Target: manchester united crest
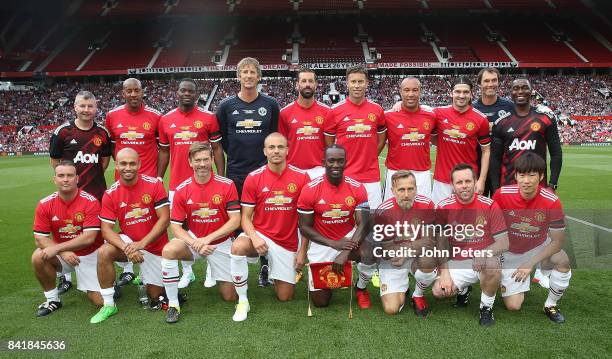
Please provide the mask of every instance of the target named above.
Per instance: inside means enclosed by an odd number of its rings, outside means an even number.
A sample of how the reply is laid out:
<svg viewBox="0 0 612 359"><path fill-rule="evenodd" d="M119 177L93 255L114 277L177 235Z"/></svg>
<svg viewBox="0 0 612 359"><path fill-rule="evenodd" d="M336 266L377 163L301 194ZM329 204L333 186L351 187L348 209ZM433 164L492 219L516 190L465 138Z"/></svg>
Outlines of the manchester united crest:
<svg viewBox="0 0 612 359"><path fill-rule="evenodd" d="M203 122L199 120L198 120L194 122L194 127L198 129L202 128L203 126Z"/></svg>
<svg viewBox="0 0 612 359"><path fill-rule="evenodd" d="M324 282L330 289L339 288L345 280L345 276L332 270L332 265L328 265L323 268L319 271L320 277L319 275L320 280Z"/></svg>
<svg viewBox="0 0 612 359"><path fill-rule="evenodd" d="M351 196L349 196L345 198L345 201L346 205L350 206L354 206L355 204L355 199Z"/></svg>
<svg viewBox="0 0 612 359"><path fill-rule="evenodd" d="M372 121L370 122L375 122L377 118L375 114L373 113L369 113L367 116L368 120Z"/></svg>
<svg viewBox="0 0 612 359"><path fill-rule="evenodd" d="M541 129L541 125L540 124L536 122L537 123L533 123L530 125L530 129L534 132L536 132L540 130Z"/></svg>
<svg viewBox="0 0 612 359"><path fill-rule="evenodd" d="M544 213L540 211L536 211L535 214L535 218L538 222L542 222L544 221L546 217Z"/></svg>
<svg viewBox="0 0 612 359"><path fill-rule="evenodd" d="M77 212L76 214L75 212L74 218L76 222L83 222L85 216L84 215L82 212Z"/></svg>
<svg viewBox="0 0 612 359"><path fill-rule="evenodd" d="M143 193L142 199L141 197L143 203L146 204L147 204L151 203L152 199L151 195L145 193L144 195Z"/></svg>
<svg viewBox="0 0 612 359"><path fill-rule="evenodd" d="M482 226L486 225L486 219L483 215L478 215L475 221L475 224L478 225Z"/></svg>
<svg viewBox="0 0 612 359"><path fill-rule="evenodd" d="M92 141L95 146L99 147L101 146L103 142L102 138L98 136L94 136L92 140Z"/></svg>
<svg viewBox="0 0 612 359"><path fill-rule="evenodd" d="M222 196L220 194L217 194L213 195L211 200L213 204L219 205L222 201Z"/></svg>
<svg viewBox="0 0 612 359"><path fill-rule="evenodd" d="M316 116L314 120L315 120L316 123L320 125L323 124L324 120L324 117L319 115L317 116Z"/></svg>
<svg viewBox="0 0 612 359"><path fill-rule="evenodd" d="M468 122L466 125L466 129L469 131L471 131L475 128L475 124L472 122Z"/></svg>
<svg viewBox="0 0 612 359"><path fill-rule="evenodd" d="M430 130L431 126L429 122L428 121L424 121L422 125L423 129L428 130Z"/></svg>
<svg viewBox="0 0 612 359"><path fill-rule="evenodd" d="M290 193L295 193L297 190L297 185L294 183L289 183L287 186L287 191Z"/></svg>
<svg viewBox="0 0 612 359"><path fill-rule="evenodd" d="M148 130L152 129L151 128L151 124L148 122L144 122L142 125L143 129Z"/></svg>

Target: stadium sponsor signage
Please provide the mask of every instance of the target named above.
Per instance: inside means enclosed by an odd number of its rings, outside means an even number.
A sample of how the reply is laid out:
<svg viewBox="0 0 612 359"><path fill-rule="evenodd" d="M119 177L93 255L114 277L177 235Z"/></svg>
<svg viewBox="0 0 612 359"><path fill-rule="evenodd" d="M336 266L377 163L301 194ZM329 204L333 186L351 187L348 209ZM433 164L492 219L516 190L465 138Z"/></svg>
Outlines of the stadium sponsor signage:
<svg viewBox="0 0 612 359"><path fill-rule="evenodd" d="M227 66L202 66L180 67L151 68L146 68L128 69L128 74L152 74L175 73L184 73L207 72L233 72L237 70L237 66L233 65ZM290 67L286 64L279 64L275 65L261 65L262 70L288 70Z"/></svg>
<svg viewBox="0 0 612 359"><path fill-rule="evenodd" d="M485 68L487 67L504 68L518 67L518 63L514 62L449 62L445 63L437 62L400 62L398 63L379 63L375 65L378 68Z"/></svg>
<svg viewBox="0 0 612 359"><path fill-rule="evenodd" d="M0 157L5 157L20 156L24 155L43 156L49 156L49 152L27 152L20 151L16 152L0 152Z"/></svg>
<svg viewBox="0 0 612 359"><path fill-rule="evenodd" d="M612 146L612 142L598 142L584 143L580 143L570 142L569 145L574 145L590 147L597 146Z"/></svg>

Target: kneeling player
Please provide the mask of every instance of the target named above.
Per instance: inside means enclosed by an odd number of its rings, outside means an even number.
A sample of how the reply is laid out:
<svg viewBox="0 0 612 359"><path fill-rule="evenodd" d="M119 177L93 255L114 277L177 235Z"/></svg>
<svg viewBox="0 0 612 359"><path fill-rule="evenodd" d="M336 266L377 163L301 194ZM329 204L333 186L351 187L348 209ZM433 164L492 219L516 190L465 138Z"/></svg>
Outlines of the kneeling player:
<svg viewBox="0 0 612 359"><path fill-rule="evenodd" d="M297 200L303 187L309 179L308 174L286 163L288 151L287 139L279 133L272 133L264 140L264 153L267 158L267 164L250 173L245 180L241 198L242 210L241 224L244 232L237 237L231 247L231 274L239 299L233 319L235 321L245 321L250 308L247 296L248 263L246 257L268 256L270 272L269 277L275 280L274 285L277 297L281 302L293 299L295 285L296 271L303 266L306 255L303 245L297 253L299 243L298 236Z"/></svg>
<svg viewBox="0 0 612 359"><path fill-rule="evenodd" d="M492 326L495 322L492 310L501 275L500 254L508 249L508 239L506 227L499 206L492 200L476 193L476 177L473 167L465 163L456 165L452 170L450 176L454 194L439 203L437 212L438 224L444 226L443 235L439 238L448 238L448 242L440 240L438 249L448 244L448 248L450 260L440 265L440 279L434 284L433 291L435 296L441 298L457 294L456 308L468 306L472 283L480 282L481 291L480 314L480 326Z"/></svg>
<svg viewBox="0 0 612 359"><path fill-rule="evenodd" d="M356 294L359 306L364 310L372 305L366 287L371 278L376 266L372 254L372 245L364 240L368 230L369 205L367 192L363 184L343 175L346 164L346 153L344 147L337 145L332 145L325 150L324 159L325 175L314 180L305 187L300 196L298 206L300 229L303 236L304 245L311 241L307 254L310 263L333 262L335 271L339 273L347 260L358 261L359 277ZM309 271L309 288L313 303L317 307L326 307L329 303L332 294L331 290L318 290L314 288L312 277L312 271Z"/></svg>
<svg viewBox="0 0 612 359"><path fill-rule="evenodd" d="M96 315L91 318L90 323L100 323L118 312L113 299L115 290L113 286L115 275L114 261L140 263L140 275L150 298L159 298L164 292L161 269L161 253L164 246L168 241L167 232L169 221L169 202L162 182L155 178L138 174L140 160L137 152L130 148L124 148L116 154L116 165L120 178L104 193L100 215L103 238L108 242L100 248L98 255L98 265L97 269L104 305ZM115 233L113 229L116 221L119 221L120 233Z"/></svg>
<svg viewBox="0 0 612 359"><path fill-rule="evenodd" d="M78 178L76 167L72 161L62 160L55 168L54 182L58 191L41 200L36 209L33 230L37 248L32 255L32 263L35 274L42 287L47 300L38 307L37 317L45 316L62 307L58 291L55 285L56 272L63 273L69 273L76 270L77 281L79 290L86 292L91 302L98 306L102 306L102 299L99 292L100 288L96 272L97 252L102 243L102 238L100 234L100 221L98 217L100 206L96 198L84 191L79 190L77 186Z"/></svg>
<svg viewBox="0 0 612 359"><path fill-rule="evenodd" d="M206 256L211 273L211 279L217 281L222 298L227 301L234 301L238 298L231 279L230 264L231 234L240 226L240 207L237 191L233 182L227 178L216 175L212 172L213 150L209 143L197 142L189 147L189 163L193 170L193 176L177 186L172 205L171 228L175 238L165 245L162 254L162 264L163 281L168 299L168 310L165 322L175 323L179 320L180 310L178 295L178 283L179 279L178 260L194 261ZM187 223L187 230L183 229L183 223Z"/></svg>
<svg viewBox="0 0 612 359"><path fill-rule="evenodd" d="M550 276L549 294L544 304L544 312L554 323L562 323L566 320L557 307L557 302L562 296L569 285L571 271L569 258L565 251L561 249L565 240L565 226L563 209L559 198L551 191L539 185L546 171L545 161L535 153L527 152L516 160L515 165L517 185L502 186L493 197L503 210L510 237L509 251L505 253L502 274L502 294L506 307L510 310L519 310L524 300L524 293L530 290L530 275L534 268L539 267L544 275Z"/></svg>
<svg viewBox="0 0 612 359"><path fill-rule="evenodd" d="M393 196L382 203L375 212L374 239L383 239L381 248L376 249L375 256L380 257L379 270L381 283L380 288L381 300L384 312L391 315L399 313L405 304L406 293L409 288L409 272L413 273L416 281L416 285L412 297L413 308L416 315L424 318L428 313L428 306L424 296L424 289L430 286L437 276L437 261L433 255L426 254L424 250L433 249L435 243L433 237L426 228L435 222L434 205L430 199L417 193L416 178L412 172L404 170L400 170L393 173L390 182ZM383 234L385 226L392 226L397 229L401 225L401 236L388 237Z"/></svg>

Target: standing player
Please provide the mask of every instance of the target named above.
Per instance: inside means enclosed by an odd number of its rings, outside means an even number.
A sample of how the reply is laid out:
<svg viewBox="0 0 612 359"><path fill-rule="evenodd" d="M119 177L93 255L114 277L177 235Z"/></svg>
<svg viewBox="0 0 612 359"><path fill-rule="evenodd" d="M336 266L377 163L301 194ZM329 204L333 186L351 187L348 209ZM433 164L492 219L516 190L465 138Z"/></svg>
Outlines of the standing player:
<svg viewBox="0 0 612 359"><path fill-rule="evenodd" d="M437 119L437 141L436 164L434 172L434 180L432 194L432 199L436 205L442 200L451 195L453 187L449 175L453 167L459 163L467 163L471 165L476 173L479 173L475 191L479 194L483 193L489 167L490 151L490 138L488 121L484 114L475 109L471 106L472 86L471 82L466 77L459 77L453 83L451 89L452 105L435 108L434 112ZM482 150L481 164L478 168L477 146L480 145Z"/></svg>
<svg viewBox="0 0 612 359"><path fill-rule="evenodd" d="M143 90L140 80L133 78L128 78L123 83L122 94L125 104L112 110L107 113L105 124L110 133L111 140L114 145L114 157L122 149L128 147L135 149L138 153L142 163L140 173L153 177L157 176L157 165L159 158L158 145L158 127L161 115L157 110L143 104ZM128 284L135 278L132 263L128 261L116 285L122 286ZM115 170L115 181L119 178L118 170Z"/></svg>
<svg viewBox="0 0 612 359"><path fill-rule="evenodd" d="M347 163L345 149L339 145L333 145L325 149L325 175L317 178L309 183L303 190L298 203L299 225L302 235L302 247L307 248L310 241L310 247L307 252L309 263L334 262L334 266L338 272L344 265L347 260L358 261L359 279L357 283L357 300L360 308L365 309L371 306L369 294L366 287L376 267L372 254L372 245L364 240L369 228L368 220L369 216L369 206L367 192L362 184L349 177L343 175ZM311 269L309 272L309 290L315 307L327 307L332 295L332 290L319 290L314 288Z"/></svg>
<svg viewBox="0 0 612 359"><path fill-rule="evenodd" d="M524 293L528 291L530 275L534 268L541 268L543 274L549 276L549 293L544 305L544 312L550 320L556 323L562 323L566 320L557 307L557 302L568 288L571 274L569 257L562 248L565 240L565 226L563 209L559 198L550 190L543 188L540 184L546 172L546 162L534 152L527 152L519 157L514 163L515 177L518 184L502 187L492 196L504 211L504 215L509 231L510 243L508 252L504 253L504 261L502 269L502 294L506 307L510 310L520 310L524 299Z"/></svg>
<svg viewBox="0 0 612 359"><path fill-rule="evenodd" d="M297 75L296 89L298 93L298 100L284 107L280 112L278 129L288 140L290 151L288 157L288 163L307 172L311 180L324 174L324 167L320 164L323 157L324 142L323 127L330 110L327 106L315 100L315 92L318 84L315 71L305 68L299 71Z"/></svg>
<svg viewBox="0 0 612 359"><path fill-rule="evenodd" d="M165 245L162 254L163 258L161 262L164 286L168 297L168 310L165 322L172 323L178 322L180 315L180 308L178 296L178 278L179 274L177 259L193 261L206 256L211 270L211 279L219 282L219 292L225 301L235 301L237 297L230 274L230 262L231 236L240 224L240 204L235 186L230 180L214 174L212 170L213 152L210 143L196 142L189 147L189 162L193 170L193 176L178 186L172 205L171 228L175 238ZM186 230L182 227L187 222Z"/></svg>
<svg viewBox="0 0 612 359"><path fill-rule="evenodd" d="M440 278L434 285L433 292L436 297L442 298L457 294L455 307L460 308L468 306L472 283L480 282L481 291L480 314L479 325L490 326L494 324L493 308L496 292L499 287L501 275L500 255L508 249L508 239L507 230L499 207L493 200L476 193L476 174L471 164L461 163L453 168L450 175L452 183L454 194L440 202L437 209L438 223L443 226L452 226L453 234L447 238L447 242L439 244L440 248L449 247L450 253L450 261L440 264ZM439 238L445 239L446 235Z"/></svg>
<svg viewBox="0 0 612 359"><path fill-rule="evenodd" d="M160 119L159 134L160 149L159 154L159 164L157 172L157 176L160 180L164 177L169 161L170 165L169 198L171 203L177 186L192 175L192 170L188 161L189 146L196 142L211 142L213 150L215 166L218 174L222 176L225 172L225 159L220 141L221 137L217 120L213 113L200 109L197 105L199 94L194 79L184 79L179 82L177 94L179 106L165 115ZM196 279L192 269L193 261L182 261L183 274L179 283L180 288L186 287ZM214 281L207 280L207 286L214 286Z"/></svg>
<svg viewBox="0 0 612 359"><path fill-rule="evenodd" d="M74 106L77 118L56 128L51 137L49 150L51 159L51 165L54 169L61 160L70 160L76 165L78 177L78 188L92 194L100 201L106 187L104 172L108 166L112 152L110 135L106 128L94 122L97 112L97 104L95 96L89 91L80 91L76 96ZM69 272L64 275L59 275L60 281L58 288L60 294L64 293L72 287L71 273Z"/></svg>
<svg viewBox="0 0 612 359"><path fill-rule="evenodd" d="M384 201L393 196L391 179L394 173L399 170L410 170L416 180L416 187L419 195L431 198L431 165L430 154L431 134L436 128L436 118L431 108L420 104L421 84L417 78L409 77L402 80L400 85L401 107L398 111L385 111L385 117L387 129L388 151L385 164L387 168L384 192Z"/></svg>
<svg viewBox="0 0 612 359"><path fill-rule="evenodd" d="M102 235L107 242L99 249L97 271L104 305L96 315L91 318L90 323L99 323L116 314L118 310L114 302L115 291L113 284L115 273L113 262L118 261L122 262L129 261L140 264L140 275L150 298L159 298L164 292L161 269L161 253L164 246L168 242L167 229L169 222L169 202L162 182L155 178L139 174L140 162L137 152L130 148L125 148L116 155L116 164L120 177L104 194L100 214ZM120 234L114 231L114 224L119 221Z"/></svg>
<svg viewBox="0 0 612 359"><path fill-rule="evenodd" d="M238 94L227 98L220 103L216 113L221 131L223 148L227 156L227 177L235 183L240 197L245 179L250 172L266 164L266 159L261 150L263 148L265 137L278 130L279 106L275 99L257 91L257 87L262 75L260 63L254 58L248 57L241 60L237 66L237 76L240 83L240 90ZM269 285L268 276L268 268L266 258L262 256L259 278L259 286L265 286Z"/></svg>
<svg viewBox="0 0 612 359"><path fill-rule="evenodd" d="M405 304L406 293L409 288L409 272L413 273L416 281L415 289L412 296L413 310L418 317L426 317L428 313L428 306L424 296L424 290L431 285L437 275L437 260L432 256L424 255L423 250L428 249L433 249L435 243L432 233L423 229L411 233L412 238L404 238L396 236L383 238L381 250L410 250L415 256L408 256L400 255L393 258L380 258L379 269L381 283L380 290L382 306L385 313L391 315L399 313ZM416 177L412 172L404 170L398 170L391 177L391 189L393 196L383 202L375 212L375 225L387 225L408 224L416 226L432 226L435 221L434 204L430 199L419 194Z"/></svg>
<svg viewBox="0 0 612 359"><path fill-rule="evenodd" d="M38 306L37 317L49 315L62 307L58 291L55 285L56 272L62 273L76 271L79 290L86 292L91 302L98 306L102 305L102 300L96 272L97 256L97 250L103 242L100 233L100 221L98 217L100 205L96 198L77 187L78 177L75 164L68 160L61 160L54 169L55 173L53 179L58 191L41 200L36 209L33 229L37 248L32 255L32 263L35 274L43 289L47 301Z"/></svg>
<svg viewBox="0 0 612 359"><path fill-rule="evenodd" d="M250 173L245 181L241 199L242 209L242 227L244 231L236 239L231 248L231 274L239 299L233 319L235 321L245 321L250 308L247 293L248 270L247 257L267 255L270 263L270 278L274 279L274 288L279 301L288 301L293 299L295 286L296 270L300 270L304 264L307 250L303 243L299 250L297 203L302 187L309 181L306 173L286 163L288 149L286 137L278 133L272 133L264 140L264 151L268 164Z"/></svg>
<svg viewBox="0 0 612 359"><path fill-rule="evenodd" d="M363 183L368 193L370 208L377 208L382 201L382 192L380 184L380 172L378 162L378 156L384 147L386 139L386 126L384 112L381 106L365 98L368 82L368 73L366 68L361 65L347 68L346 79L349 95L348 99L341 101L332 108L329 119L325 124L324 130L326 147L336 143L346 148L346 174L353 179Z"/></svg>

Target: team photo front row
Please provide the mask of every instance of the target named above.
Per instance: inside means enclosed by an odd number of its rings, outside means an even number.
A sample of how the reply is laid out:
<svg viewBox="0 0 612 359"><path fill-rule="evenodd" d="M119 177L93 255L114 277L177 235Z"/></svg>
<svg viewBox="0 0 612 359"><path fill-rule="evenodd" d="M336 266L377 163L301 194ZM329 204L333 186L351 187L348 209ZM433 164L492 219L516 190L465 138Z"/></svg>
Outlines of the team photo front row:
<svg viewBox="0 0 612 359"><path fill-rule="evenodd" d="M115 265L139 264L139 276L154 307L167 309L165 322L178 323L181 313L182 297L179 293L179 263L207 259L207 278L215 281L223 301L237 302L233 318L237 322L246 320L251 307L248 296L249 280L249 263L265 256L278 302L292 301L303 267L308 266L309 303L319 308L328 306L339 277L355 286L356 299L361 310L372 307L367 287L376 270L380 278L381 309L388 314L399 314L409 296L416 316L426 317L431 310L423 293L430 287L435 298L455 297L455 307L467 307L474 284L480 283L479 324L485 326L494 325L493 305L498 290L508 311L519 310L530 287L532 271L539 269L549 280L548 295L543 304L544 315L557 324L566 321L556 304L568 287L571 276L570 260L564 250L565 226L562 204L553 190L542 186L546 173L546 160L532 152L524 152L513 163L516 184L501 186L490 198L483 196L477 170L471 164L456 163L447 175L449 188L418 188L422 181L411 171L399 169L388 175L384 191L379 186L375 201L365 184L345 175L344 170L356 155L340 144L326 144L320 176L312 176L287 162L292 150L285 135L274 132L265 137L263 151L267 164L247 174L239 189L235 182L213 171L217 149L208 141L195 141L188 147L188 162L193 175L176 186L170 198L161 179L140 173L141 159L137 151L126 146L115 154L116 181L103 193L101 201L78 186L79 178L75 162L63 159L55 163L53 181L58 190L40 201L36 208L33 228L36 247L32 255L32 266L47 300L38 307L37 316L46 316L63 307L56 283L58 274L76 272L77 286L99 310L91 319L90 323L101 323L117 313L121 287L116 280ZM409 274L413 275L416 283L410 297ZM352 263L356 263L357 280L352 283ZM424 193L441 198L436 204Z"/></svg>

